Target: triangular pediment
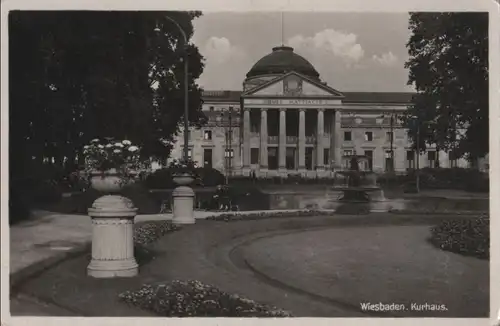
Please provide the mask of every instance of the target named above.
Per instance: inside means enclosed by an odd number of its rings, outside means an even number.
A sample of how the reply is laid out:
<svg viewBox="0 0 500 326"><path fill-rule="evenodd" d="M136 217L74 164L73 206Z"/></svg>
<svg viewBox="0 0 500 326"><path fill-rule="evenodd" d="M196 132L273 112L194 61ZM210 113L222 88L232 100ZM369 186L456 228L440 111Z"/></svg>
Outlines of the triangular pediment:
<svg viewBox="0 0 500 326"><path fill-rule="evenodd" d="M288 97L326 97L339 99L345 97L340 92L320 82L316 81L296 72L291 72L271 80L263 84L249 90L242 94L243 97L279 96Z"/></svg>

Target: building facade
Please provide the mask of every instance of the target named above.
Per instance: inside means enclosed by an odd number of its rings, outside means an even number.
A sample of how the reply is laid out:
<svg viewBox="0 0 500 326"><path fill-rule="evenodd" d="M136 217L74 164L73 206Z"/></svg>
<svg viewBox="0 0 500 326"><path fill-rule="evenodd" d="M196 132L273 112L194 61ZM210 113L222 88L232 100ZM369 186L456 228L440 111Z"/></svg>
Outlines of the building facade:
<svg viewBox="0 0 500 326"><path fill-rule="evenodd" d="M404 172L410 168L415 168L417 158L421 167L435 167L437 159L441 167L468 167L468 162L464 159L455 160L447 153L431 148L417 157L399 118L411 103L413 93L340 92L320 80L319 74L310 63L287 46L280 46L258 61L247 74L241 91L205 91L203 95L203 110L208 118L208 124L200 129L190 131L189 155L200 165L213 167L228 175L255 175L261 177L300 175L307 177L321 177L330 176L337 170L347 168L348 156L354 154L367 156L362 169L382 172L390 170L393 163L395 172ZM173 158L182 157L183 140L181 135L176 141L172 154Z"/></svg>

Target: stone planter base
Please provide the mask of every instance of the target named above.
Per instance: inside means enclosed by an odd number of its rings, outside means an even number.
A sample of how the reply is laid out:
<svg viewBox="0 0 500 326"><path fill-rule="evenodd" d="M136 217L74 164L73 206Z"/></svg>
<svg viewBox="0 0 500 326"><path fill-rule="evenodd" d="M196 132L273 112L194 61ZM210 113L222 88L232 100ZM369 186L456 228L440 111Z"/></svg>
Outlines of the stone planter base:
<svg viewBox="0 0 500 326"><path fill-rule="evenodd" d="M175 224L195 224L194 211L194 200L195 194L192 188L185 186L179 186L172 191L173 203L173 210L172 208L173 217L172 222Z"/></svg>
<svg viewBox="0 0 500 326"><path fill-rule="evenodd" d="M88 275L95 278L103 278L126 277L134 277L138 275L138 265L134 257L134 259L110 261L95 260L93 259L87 268Z"/></svg>
<svg viewBox="0 0 500 326"><path fill-rule="evenodd" d="M107 195L97 199L88 211L89 215L92 219L92 260L87 268L87 272L89 276L97 278L132 277L138 275L138 265L134 256L134 220L137 210L129 199L116 195Z"/></svg>

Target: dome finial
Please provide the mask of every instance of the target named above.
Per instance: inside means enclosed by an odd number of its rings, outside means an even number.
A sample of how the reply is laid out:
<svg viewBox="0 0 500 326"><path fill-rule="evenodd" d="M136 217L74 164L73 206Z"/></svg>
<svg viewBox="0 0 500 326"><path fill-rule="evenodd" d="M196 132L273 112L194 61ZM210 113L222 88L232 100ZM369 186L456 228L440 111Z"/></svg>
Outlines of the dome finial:
<svg viewBox="0 0 500 326"><path fill-rule="evenodd" d="M282 10L281 15L281 45L284 46L284 13Z"/></svg>

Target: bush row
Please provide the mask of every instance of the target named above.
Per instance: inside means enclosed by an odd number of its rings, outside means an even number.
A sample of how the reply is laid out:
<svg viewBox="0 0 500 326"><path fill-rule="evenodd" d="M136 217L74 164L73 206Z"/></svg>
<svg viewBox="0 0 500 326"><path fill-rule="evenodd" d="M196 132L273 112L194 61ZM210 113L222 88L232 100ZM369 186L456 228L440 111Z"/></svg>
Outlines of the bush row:
<svg viewBox="0 0 500 326"><path fill-rule="evenodd" d="M172 189L176 187L172 177L172 172L169 168L164 168L155 171L146 177L145 182L146 187L150 189ZM215 169L211 168L196 168L197 179L195 181L195 186L199 186L212 187L226 183L225 182L225 178L223 174L219 171Z"/></svg>
<svg viewBox="0 0 500 326"><path fill-rule="evenodd" d="M449 189L464 190L474 192L489 192L489 177L486 173L471 169L459 168L426 168L419 170L420 180L420 189ZM417 171L412 170L403 175L388 174L378 175L377 182L382 185L393 186L405 185L409 188L416 187L416 175Z"/></svg>

